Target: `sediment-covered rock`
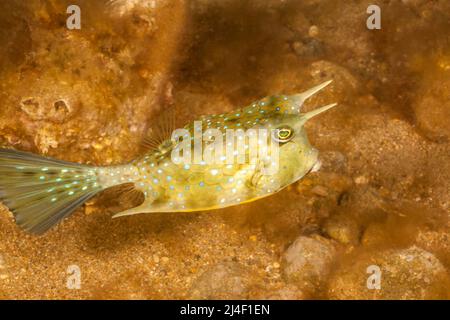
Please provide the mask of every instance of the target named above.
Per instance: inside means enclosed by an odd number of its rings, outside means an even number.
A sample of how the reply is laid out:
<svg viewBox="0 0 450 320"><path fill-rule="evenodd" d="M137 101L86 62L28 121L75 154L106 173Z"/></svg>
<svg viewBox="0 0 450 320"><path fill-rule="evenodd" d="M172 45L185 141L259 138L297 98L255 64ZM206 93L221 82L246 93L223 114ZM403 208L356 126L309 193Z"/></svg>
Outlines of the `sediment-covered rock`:
<svg viewBox="0 0 450 320"><path fill-rule="evenodd" d="M225 263L221 263L211 267L210 269L206 271L197 279L193 283L191 289L191 296L195 299L245 299L249 289L248 276L246 275L243 267L237 263L229 262Z"/></svg>
<svg viewBox="0 0 450 320"><path fill-rule="evenodd" d="M447 288L449 279L447 271L440 261L431 253L414 246L407 249L396 249L371 253L367 252L352 258L334 272L329 282L328 294L331 299L438 299L448 298L448 292ZM377 281L373 276L378 277Z"/></svg>
<svg viewBox="0 0 450 320"><path fill-rule="evenodd" d="M415 117L419 127L428 138L438 141L443 139L448 140L450 136L450 64L448 61L443 68L448 68L442 72L442 70L425 75L422 85L418 95L418 99L414 106Z"/></svg>
<svg viewBox="0 0 450 320"><path fill-rule="evenodd" d="M323 285L331 269L331 266L336 254L335 246L328 240L319 236L309 237L299 236L286 251L283 256L284 264L283 272L286 279L289 283L294 284L301 289L313 294Z"/></svg>

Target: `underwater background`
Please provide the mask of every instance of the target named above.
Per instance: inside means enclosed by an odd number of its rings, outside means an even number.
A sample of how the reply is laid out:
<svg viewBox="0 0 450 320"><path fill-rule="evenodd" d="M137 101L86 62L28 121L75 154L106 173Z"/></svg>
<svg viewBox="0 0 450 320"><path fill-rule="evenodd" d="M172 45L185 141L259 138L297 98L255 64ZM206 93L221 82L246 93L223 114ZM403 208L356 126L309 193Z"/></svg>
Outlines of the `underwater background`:
<svg viewBox="0 0 450 320"><path fill-rule="evenodd" d="M232 208L198 213L155 213L112 219L111 215L134 205L130 199L107 191L92 200L43 236L33 236L19 229L5 205L0 208L0 299L413 299L450 299L450 2L445 0L363 0L357 1L313 0L119 0L115 1L11 0L0 2L0 146L85 164L106 165L125 163L137 157L147 129L164 109L176 106L180 118L231 111L267 95L299 93L332 78L333 84L305 104L305 111L336 101L340 105L307 124L308 137L320 153L322 168L274 196ZM81 30L68 30L66 7L74 4L81 8ZM381 7L381 30L369 30L366 25L369 5ZM380 288L370 286L374 268L381 272ZM75 271L79 276L77 289L69 285Z"/></svg>

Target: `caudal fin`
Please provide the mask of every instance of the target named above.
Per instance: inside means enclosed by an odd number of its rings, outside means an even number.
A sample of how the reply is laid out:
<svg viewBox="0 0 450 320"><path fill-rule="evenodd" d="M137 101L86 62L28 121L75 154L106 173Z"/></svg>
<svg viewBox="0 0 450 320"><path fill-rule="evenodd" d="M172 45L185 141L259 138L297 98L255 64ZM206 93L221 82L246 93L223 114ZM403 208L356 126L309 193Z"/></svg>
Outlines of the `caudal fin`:
<svg viewBox="0 0 450 320"><path fill-rule="evenodd" d="M100 191L102 187L98 184L96 172L93 167L43 157L29 153L7 149L0 149L0 199L13 213L17 224L31 233L42 234Z"/></svg>

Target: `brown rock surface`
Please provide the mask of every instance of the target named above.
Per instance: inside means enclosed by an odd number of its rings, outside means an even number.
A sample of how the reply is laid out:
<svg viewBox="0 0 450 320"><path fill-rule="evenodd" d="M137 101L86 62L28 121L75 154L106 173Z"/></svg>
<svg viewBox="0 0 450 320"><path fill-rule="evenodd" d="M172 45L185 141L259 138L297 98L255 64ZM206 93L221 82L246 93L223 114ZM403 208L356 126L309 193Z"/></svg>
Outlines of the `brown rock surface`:
<svg viewBox="0 0 450 320"><path fill-rule="evenodd" d="M309 237L299 236L289 247L283 255L284 264L284 268L283 272L287 282L294 284L302 290L311 294L317 294L317 291L321 289L332 267L333 262L336 256L336 249L332 242L327 239L319 237Z"/></svg>
<svg viewBox="0 0 450 320"><path fill-rule="evenodd" d="M448 299L449 297L447 288L449 281L447 270L434 255L414 246L407 249L382 251L372 255L364 254L338 268L330 280L328 292L331 299L442 299ZM371 266L377 266L380 271L380 284L379 288L375 288L367 284L369 276L374 272L367 269Z"/></svg>

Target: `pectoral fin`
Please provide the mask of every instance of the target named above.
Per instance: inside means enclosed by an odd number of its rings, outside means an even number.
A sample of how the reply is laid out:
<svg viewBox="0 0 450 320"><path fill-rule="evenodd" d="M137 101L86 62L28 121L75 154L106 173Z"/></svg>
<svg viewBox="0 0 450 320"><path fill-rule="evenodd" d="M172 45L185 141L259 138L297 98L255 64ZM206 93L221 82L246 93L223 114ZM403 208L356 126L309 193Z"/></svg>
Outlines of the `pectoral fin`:
<svg viewBox="0 0 450 320"><path fill-rule="evenodd" d="M260 183L263 176L263 171L266 165L264 162L264 161L259 160L256 165L254 174L253 175L250 181L250 187L252 187L254 189L260 189L261 187L261 183Z"/></svg>

